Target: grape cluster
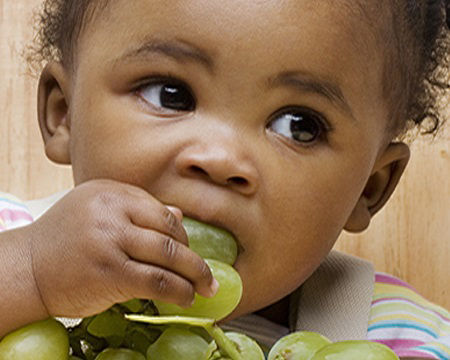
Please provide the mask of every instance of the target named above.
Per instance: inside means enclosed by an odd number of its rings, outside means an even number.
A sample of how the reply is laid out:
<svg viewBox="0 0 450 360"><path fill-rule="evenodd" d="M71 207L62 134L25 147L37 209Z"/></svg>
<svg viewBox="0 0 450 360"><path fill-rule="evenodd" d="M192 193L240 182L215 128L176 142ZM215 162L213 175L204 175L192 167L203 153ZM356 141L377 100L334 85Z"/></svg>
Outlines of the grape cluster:
<svg viewBox="0 0 450 360"><path fill-rule="evenodd" d="M217 294L212 298L205 298L197 294L191 308L182 308L175 305L161 302L136 299L116 305L104 312L95 316L83 319L80 325L67 329L54 318L28 325L7 335L0 341L0 360L202 360L265 360L265 356L261 348L254 340L243 334L234 332L224 333L216 322L231 313L239 303L242 295L242 283L239 275L232 266L236 260L238 252L237 244L231 234L224 230L184 217L183 224L188 235L190 248L204 258L220 286ZM348 360L369 358L373 360L398 360L397 356L388 348L383 345L366 341L348 341L332 343L320 334L302 331L290 334L278 341L270 350L267 360Z"/></svg>

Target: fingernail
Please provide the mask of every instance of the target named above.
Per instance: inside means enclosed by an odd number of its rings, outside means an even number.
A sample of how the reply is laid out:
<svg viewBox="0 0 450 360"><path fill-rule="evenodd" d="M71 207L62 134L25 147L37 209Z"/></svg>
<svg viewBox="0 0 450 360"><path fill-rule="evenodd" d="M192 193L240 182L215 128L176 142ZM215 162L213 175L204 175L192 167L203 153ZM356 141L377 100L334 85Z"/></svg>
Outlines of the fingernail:
<svg viewBox="0 0 450 360"><path fill-rule="evenodd" d="M182 220L183 216L183 215L182 211L178 208L173 206L166 205L166 206L169 210L170 211L180 220Z"/></svg>
<svg viewBox="0 0 450 360"><path fill-rule="evenodd" d="M213 280L213 281L210 287L210 296L212 297L216 295L219 289L219 285L220 286L218 282L214 277Z"/></svg>

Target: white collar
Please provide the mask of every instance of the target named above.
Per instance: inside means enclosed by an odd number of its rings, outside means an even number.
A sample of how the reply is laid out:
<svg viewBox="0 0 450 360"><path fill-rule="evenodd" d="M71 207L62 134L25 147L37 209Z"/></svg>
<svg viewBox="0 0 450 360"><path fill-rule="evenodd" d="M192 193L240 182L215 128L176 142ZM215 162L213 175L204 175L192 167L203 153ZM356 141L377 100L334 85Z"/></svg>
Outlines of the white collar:
<svg viewBox="0 0 450 360"><path fill-rule="evenodd" d="M25 201L25 204L29 210L34 220L38 218L44 213L71 190L69 189L54 194L50 196L45 198L32 200L28 201Z"/></svg>

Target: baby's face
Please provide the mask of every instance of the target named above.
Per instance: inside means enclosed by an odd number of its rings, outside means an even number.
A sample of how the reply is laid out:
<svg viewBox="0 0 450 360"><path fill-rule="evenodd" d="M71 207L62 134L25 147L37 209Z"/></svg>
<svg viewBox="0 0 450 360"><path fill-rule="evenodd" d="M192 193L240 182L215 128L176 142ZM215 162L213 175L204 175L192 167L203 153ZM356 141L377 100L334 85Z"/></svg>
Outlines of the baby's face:
<svg viewBox="0 0 450 360"><path fill-rule="evenodd" d="M186 216L226 228L235 235L242 250L235 266L243 278L244 294L236 315L256 310L276 301L297 287L308 277L330 250L360 197L380 150L386 124L386 107L382 99L381 64L369 27L365 25L363 15L334 1L286 0L251 1L223 0L171 1L116 0L94 17L83 31L78 43L75 72L71 77L67 100L69 106L70 152L76 185L93 178L109 178L141 186L163 203L178 206Z"/></svg>

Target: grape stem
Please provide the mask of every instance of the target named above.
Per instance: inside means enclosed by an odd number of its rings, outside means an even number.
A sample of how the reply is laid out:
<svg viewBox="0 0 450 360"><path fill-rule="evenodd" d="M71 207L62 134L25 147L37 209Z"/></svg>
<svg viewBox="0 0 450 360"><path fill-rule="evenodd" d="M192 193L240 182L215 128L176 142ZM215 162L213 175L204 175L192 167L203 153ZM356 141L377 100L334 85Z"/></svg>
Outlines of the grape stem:
<svg viewBox="0 0 450 360"><path fill-rule="evenodd" d="M243 360L236 346L225 334L220 327L215 324L213 325L205 326L204 328L215 341L220 350L224 352L233 360Z"/></svg>
<svg viewBox="0 0 450 360"><path fill-rule="evenodd" d="M132 321L142 322L156 325L173 324L187 324L204 328L214 340L221 351L226 353L232 360L243 360L236 346L225 334L220 327L216 324L214 319L180 316L149 316L133 314L125 314L125 318Z"/></svg>
<svg viewBox="0 0 450 360"><path fill-rule="evenodd" d="M196 326L204 328L208 326L212 326L216 323L214 319L207 318L203 318L180 316L150 316L134 314L125 314L125 318L129 320L134 321L148 323L156 325L175 324L180 324Z"/></svg>

